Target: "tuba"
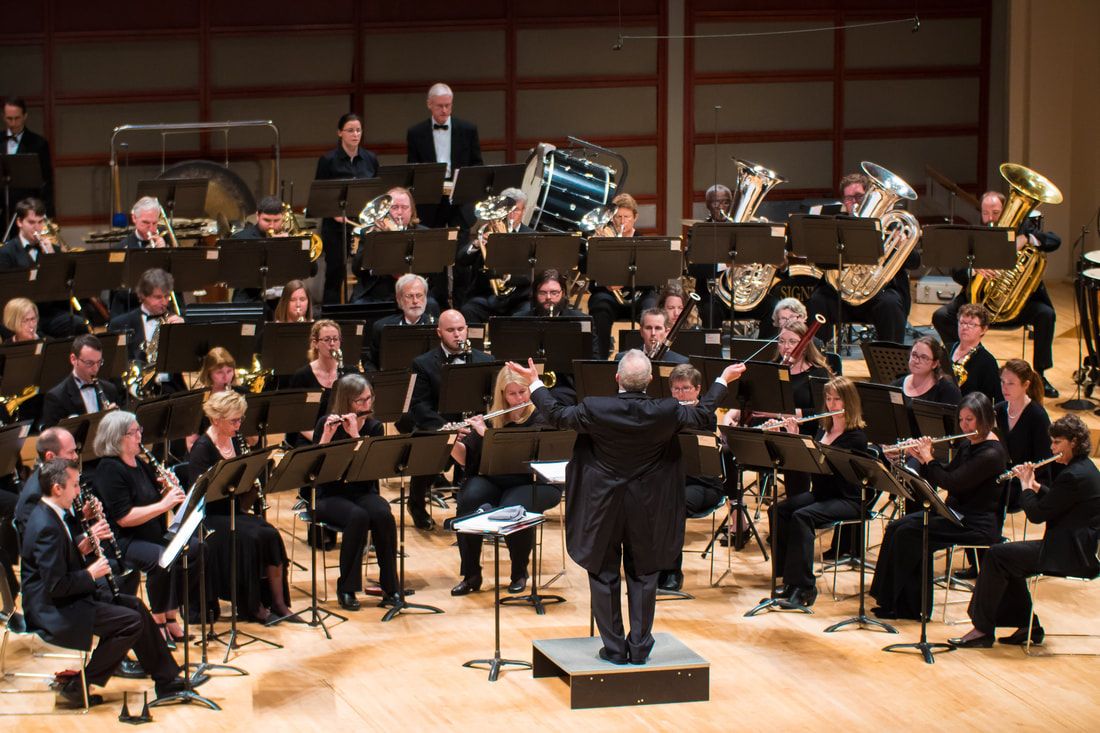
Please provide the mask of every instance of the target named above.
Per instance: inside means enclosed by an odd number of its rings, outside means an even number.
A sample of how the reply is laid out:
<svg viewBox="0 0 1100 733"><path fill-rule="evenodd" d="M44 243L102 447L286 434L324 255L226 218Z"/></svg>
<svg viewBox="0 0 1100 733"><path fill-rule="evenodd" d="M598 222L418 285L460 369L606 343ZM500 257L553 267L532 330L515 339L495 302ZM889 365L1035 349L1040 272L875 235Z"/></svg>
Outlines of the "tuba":
<svg viewBox="0 0 1100 733"><path fill-rule="evenodd" d="M510 197L500 195L488 198L475 204L474 209L477 220L475 227L475 244L481 251L483 262L487 260L486 244L489 236L495 233L510 233L514 231L512 222L509 216L519 204ZM509 274L502 277L489 278L492 291L495 296L509 295L516 287L507 285Z"/></svg>
<svg viewBox="0 0 1100 733"><path fill-rule="evenodd" d="M916 218L906 211L892 209L899 199L915 200L918 196L903 179L875 163L865 161L860 165L870 181L870 186L854 215L861 218L874 218L880 220L883 236L883 255L876 265L846 265L839 271L833 270L826 272L826 279L850 306L858 306L870 300L898 273L920 239L921 228Z"/></svg>
<svg viewBox="0 0 1100 733"><path fill-rule="evenodd" d="M987 280L980 275L975 275L970 284L970 302L981 303L991 313L991 324L1005 323L1017 318L1030 296L1041 282L1046 266L1046 256L1037 248L1028 244L1018 251L1015 265L1012 269L1003 271L994 280ZM1010 185L1011 191L995 226L1016 230L1033 209L1041 203L1057 204L1062 202L1063 196L1059 189L1042 175L1024 166L1005 162L1000 167L1001 174Z"/></svg>
<svg viewBox="0 0 1100 733"><path fill-rule="evenodd" d="M737 312L750 311L760 303L776 281L777 265L755 263L747 265L735 265L733 269L725 269L715 283L715 294L727 308L733 306ZM773 171L753 162L733 158L737 168L737 179L734 205L729 213L724 213L724 222L741 223L750 221L768 192L775 186L788 180Z"/></svg>
<svg viewBox="0 0 1100 733"><path fill-rule="evenodd" d="M297 217L290 204L283 202L281 216L281 232L288 237L309 237L310 241L309 257L311 262L318 261L323 251L323 241L319 232L307 230L299 224ZM275 236L269 229L266 236L271 237Z"/></svg>

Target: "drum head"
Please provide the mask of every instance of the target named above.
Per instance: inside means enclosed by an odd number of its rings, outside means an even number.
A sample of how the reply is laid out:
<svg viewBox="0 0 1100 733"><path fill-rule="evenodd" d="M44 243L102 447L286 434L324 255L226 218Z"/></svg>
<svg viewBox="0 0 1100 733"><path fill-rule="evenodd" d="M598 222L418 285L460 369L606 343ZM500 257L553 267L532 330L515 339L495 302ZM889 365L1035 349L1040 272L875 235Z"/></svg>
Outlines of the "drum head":
<svg viewBox="0 0 1100 733"><path fill-rule="evenodd" d="M256 200L243 179L237 174L224 166L214 162L205 160L191 160L172 165L159 174L157 178L181 178L185 179L208 178L210 182L207 191L205 210L207 218L218 220L220 216L231 222L240 222L256 211Z"/></svg>
<svg viewBox="0 0 1100 733"><path fill-rule="evenodd" d="M1096 288L1100 288L1100 267L1095 267L1086 269L1081 272L1082 277L1090 287Z"/></svg>
<svg viewBox="0 0 1100 733"><path fill-rule="evenodd" d="M1093 265L1100 266L1100 250L1092 250L1094 251L1085 252L1082 256L1085 261Z"/></svg>
<svg viewBox="0 0 1100 733"><path fill-rule="evenodd" d="M541 198L546 162L550 153L555 150L555 146L549 143L539 143L530 153L526 162L526 167L521 188L527 198L527 203L521 223L537 229L541 210Z"/></svg>

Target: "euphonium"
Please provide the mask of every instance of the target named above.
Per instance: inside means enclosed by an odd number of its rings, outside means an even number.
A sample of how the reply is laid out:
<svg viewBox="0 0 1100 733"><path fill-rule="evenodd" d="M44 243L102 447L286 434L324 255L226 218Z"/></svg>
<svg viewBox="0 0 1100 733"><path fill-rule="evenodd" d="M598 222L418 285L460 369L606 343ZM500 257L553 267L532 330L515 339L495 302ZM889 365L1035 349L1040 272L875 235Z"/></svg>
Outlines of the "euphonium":
<svg viewBox="0 0 1100 733"><path fill-rule="evenodd" d="M299 225L297 217L290 204L284 202L282 206L281 219L281 230L287 237L304 237L308 235L310 240L310 261L313 262L319 259L323 251L323 241L319 232L307 230ZM266 233L269 238L276 235L269 229Z"/></svg>
<svg viewBox="0 0 1100 733"><path fill-rule="evenodd" d="M745 312L753 309L762 301L776 281L777 265L759 263L740 265L735 264L734 269L723 271L715 284L715 294L727 308L732 307L739 312ZM724 214L724 220L733 223L743 223L751 220L760 204L771 189L787 180L779 174L756 163L734 158L737 169L737 182L735 188L735 202L730 212Z"/></svg>
<svg viewBox="0 0 1100 733"><path fill-rule="evenodd" d="M994 280L987 280L980 275L975 275L970 284L970 302L981 303L991 313L991 324L1008 322L1018 317L1028 299L1041 282L1046 266L1046 257L1037 247L1028 244L1018 250L1015 266L1011 269L1003 271ZM1041 203L1057 204L1063 201L1062 193L1053 183L1035 171L1018 164L1005 163L1000 166L1000 173L1010 185L1011 191L995 226L1016 230L1034 208Z"/></svg>
<svg viewBox="0 0 1100 733"><path fill-rule="evenodd" d="M921 227L914 216L903 210L892 209L899 199L915 200L918 196L905 181L888 170L872 162L865 161L860 165L870 181L870 187L855 213L855 217L879 219L884 239L882 256L876 265L845 265L841 271L831 270L826 273L827 282L839 292L846 303L855 306L865 303L877 294L899 271L920 239Z"/></svg>
<svg viewBox="0 0 1100 733"><path fill-rule="evenodd" d="M11 419L15 418L22 404L39 393L39 387L35 385L29 385L18 395L0 395L0 406L4 407Z"/></svg>
<svg viewBox="0 0 1100 733"><path fill-rule="evenodd" d="M475 204L475 214L477 218L474 231L474 243L481 251L483 262L487 260L486 244L489 236L495 233L510 233L514 231L512 222L509 217L519 204L510 197L501 195L491 197ZM510 276L501 277L490 278L490 286L495 296L509 295L514 290L514 286L508 286L507 282Z"/></svg>
<svg viewBox="0 0 1100 733"><path fill-rule="evenodd" d="M584 215L579 225L586 237L604 237L619 238L623 237L623 231L615 222L614 217L618 208L615 204L595 208ZM633 302L635 292L626 287L609 287L608 290L619 305L626 305ZM576 282L579 286L580 275L578 270ZM570 283L570 289L572 291L574 283Z"/></svg>

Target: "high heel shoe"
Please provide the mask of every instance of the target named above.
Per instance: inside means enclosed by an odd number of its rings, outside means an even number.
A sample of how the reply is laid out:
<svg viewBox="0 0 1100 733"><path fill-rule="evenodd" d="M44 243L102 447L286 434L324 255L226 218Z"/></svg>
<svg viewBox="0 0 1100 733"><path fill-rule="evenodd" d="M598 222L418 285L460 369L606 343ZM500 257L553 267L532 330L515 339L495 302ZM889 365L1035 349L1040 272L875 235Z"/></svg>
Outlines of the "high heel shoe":
<svg viewBox="0 0 1100 733"><path fill-rule="evenodd" d="M156 625L159 630L168 650L172 651L176 650L177 646L175 641L167 627L167 623L158 623Z"/></svg>

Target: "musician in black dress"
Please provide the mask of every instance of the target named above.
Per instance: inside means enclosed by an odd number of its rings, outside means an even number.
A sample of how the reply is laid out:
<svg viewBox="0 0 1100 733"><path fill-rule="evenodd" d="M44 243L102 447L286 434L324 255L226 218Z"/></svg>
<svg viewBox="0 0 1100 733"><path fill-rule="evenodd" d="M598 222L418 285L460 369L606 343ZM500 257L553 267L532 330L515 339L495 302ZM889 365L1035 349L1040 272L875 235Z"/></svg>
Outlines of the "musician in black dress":
<svg viewBox="0 0 1100 733"><path fill-rule="evenodd" d="M355 594L363 589L362 557L367 547L368 531L377 556L383 605L393 603L400 594L396 566L396 525L388 502L380 496L377 481L362 482L336 482L317 486L317 519L343 532L340 553L340 574L337 584L339 605L346 610L355 611L361 608ZM372 417L374 397L372 386L366 378L356 373L343 375L336 384L329 402L330 410L319 419L313 433L319 445L341 440L381 436L384 432L383 425Z"/></svg>
<svg viewBox="0 0 1100 733"><path fill-rule="evenodd" d="M274 322L281 323L307 322L313 320L313 304L309 289L303 280L295 279L287 282L283 289L283 292L275 308L273 316Z"/></svg>
<svg viewBox="0 0 1100 733"><path fill-rule="evenodd" d="M363 133L363 122L357 114L347 113L340 117L337 125L339 145L319 158L315 174L315 180L372 178L377 175L378 161L374 153L360 147ZM324 246L325 270L323 303L337 303L341 301L344 283L346 279L347 247L350 242L350 232L348 232L346 244L343 217L323 219L321 231ZM359 212L347 212L353 217Z"/></svg>
<svg viewBox="0 0 1100 733"><path fill-rule="evenodd" d="M293 613L288 605L287 556L281 533L254 510L263 504L254 489L245 493L227 500L208 502L206 510L206 528L213 531L207 542L210 566L220 569L213 575L215 595L227 601L232 598L230 566L232 562L230 526L230 500L235 504L237 587L238 614L243 618L263 622L268 621L272 613L281 618ZM192 446L189 456L189 485L193 483L219 461L240 456L243 448L238 432L247 406L245 398L234 390L224 390L212 394L202 409L210 424Z"/></svg>
<svg viewBox="0 0 1100 733"><path fill-rule="evenodd" d="M329 394L340 374L342 334L339 324L332 320L322 319L313 323L310 334L310 340L307 355L308 363L293 374L289 386L293 388L320 389L322 394L317 413L318 417L328 414L328 406ZM314 441L312 431L300 433L307 441Z"/></svg>
<svg viewBox="0 0 1100 733"><path fill-rule="evenodd" d="M1009 359L1001 368L1000 384L1005 400L994 406L998 432L1006 446L1012 464L1035 463L1051 456L1049 436L1051 420L1043 404L1043 389L1040 375L1024 359ZM1020 511L1020 483L1014 480L1010 484L1008 512ZM1054 473L1049 465L1035 468L1035 477L1041 484L1050 485Z"/></svg>
<svg viewBox="0 0 1100 733"><path fill-rule="evenodd" d="M777 598L789 598L791 602L809 608L817 598L817 588L814 583L814 541L817 528L845 519L858 519L860 515L860 486L845 481L838 473L813 475L812 486L809 492L790 496L776 504L771 514L773 519L772 532L776 532L774 564L777 576L782 576L784 584L775 590ZM825 386L825 412L844 410L842 414L822 418L814 439L819 443L853 451L866 451L868 437L863 431L863 410L855 384L846 377L833 377ZM788 417L783 427L789 433L800 432L794 418Z"/></svg>
<svg viewBox="0 0 1100 733"><path fill-rule="evenodd" d="M890 386L901 387L905 397L946 404L958 404L962 394L953 380L943 372L943 364L946 353L941 343L933 337L923 336L914 340L909 357L909 374L893 381Z"/></svg>
<svg viewBox="0 0 1100 733"><path fill-rule="evenodd" d="M982 341L990 325L990 314L982 304L965 304L958 309L958 342L945 351L949 356L951 370L962 395L977 391L986 394L994 405L1002 401L1003 397L1000 386L999 371L996 358L986 349Z"/></svg>
<svg viewBox="0 0 1100 733"><path fill-rule="evenodd" d="M774 361L790 364L790 381L796 412L795 417L809 416L816 412L809 377L827 379L833 376L823 356L811 339L799 349L799 345L808 332L807 324L793 320L780 329ZM784 482L787 498L803 494L810 490L810 475L801 472L784 471ZM798 432L805 435L813 435L818 428L811 422L800 423Z"/></svg>
<svg viewBox="0 0 1100 733"><path fill-rule="evenodd" d="M1050 425L1050 451L1059 456L1056 460L1062 467L1052 484L1040 482L1032 463L1013 466L1013 473L1024 486L1021 503L1029 521L1047 524L1043 539L995 544L986 552L969 607L973 627L964 637L949 640L958 647L992 648L996 627L1016 627L1015 633L998 639L1002 644L1021 645L1026 643L1029 630L1032 644L1042 644L1045 634L1038 617L1033 615L1032 600L1027 587L1027 578L1038 573L1090 578L1100 571L1096 551L1100 530L1100 473L1090 458L1091 442L1089 429L1079 417L1069 414Z"/></svg>
<svg viewBox="0 0 1100 733"><path fill-rule="evenodd" d="M920 463L919 474L934 486L948 491L947 506L955 512L962 523L961 527L938 515L929 517L929 551L934 552L954 544L988 544L998 540L1002 528L1005 491L996 480L1008 464L1008 453L992 431L995 425L992 405L984 394L974 393L962 398L958 412L960 432L976 434L968 437L947 465L933 459L931 438L918 438L906 453ZM927 583L928 606L922 612L931 613L931 578L921 578L923 512L913 512L888 525L883 539L870 592L879 604L872 611L880 618L921 619L922 583Z"/></svg>
<svg viewBox="0 0 1100 733"><path fill-rule="evenodd" d="M485 476L479 474L482 446L486 428L523 427L548 427L546 421L530 402L530 394L526 379L506 369L500 369L494 387L494 398L490 412L527 405L517 411L495 417L489 426L480 415L470 419L470 429L453 447L452 456L456 463L464 467L467 478L458 496L457 517L472 514L487 504L493 507L522 505L529 512L543 512L559 503L562 490L554 485L532 481L531 473ZM477 535L459 533L457 537L462 581L451 590L452 595L459 596L480 590L482 582L481 555L482 537ZM505 539L511 560L511 577L508 593L520 593L525 589L528 578L528 563L535 540L535 528L509 534Z"/></svg>
<svg viewBox="0 0 1100 733"><path fill-rule="evenodd" d="M159 561L168 541L165 537L168 528L167 513L184 502L185 494L182 487L157 476L152 467L137 459L142 447L142 429L132 412L114 411L105 416L99 425L94 444L95 454L101 458L94 476L94 487L103 503L105 514L111 523L126 565L145 573L147 600L154 619L169 642L183 641L183 631L176 619L182 597L183 574L179 558L167 569L160 567ZM189 544L188 559L190 568L197 568L200 545L194 541ZM191 571L189 579L193 590L197 590L199 574Z"/></svg>

